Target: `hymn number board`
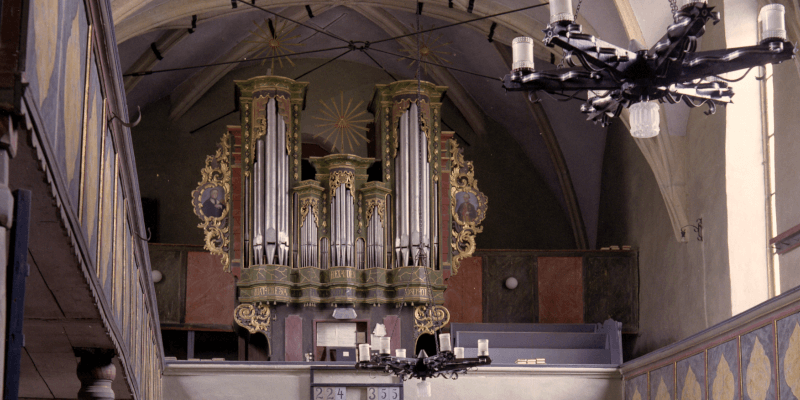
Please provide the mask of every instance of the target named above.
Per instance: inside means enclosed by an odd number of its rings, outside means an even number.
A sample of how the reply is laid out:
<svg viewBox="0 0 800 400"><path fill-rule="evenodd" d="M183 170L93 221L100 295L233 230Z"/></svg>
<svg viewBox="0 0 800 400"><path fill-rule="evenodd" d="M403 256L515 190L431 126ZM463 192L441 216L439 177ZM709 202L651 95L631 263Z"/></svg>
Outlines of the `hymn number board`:
<svg viewBox="0 0 800 400"><path fill-rule="evenodd" d="M313 388L313 400L345 400L347 397L347 387L326 387L318 386Z"/></svg>
<svg viewBox="0 0 800 400"><path fill-rule="evenodd" d="M358 387L359 389L366 388L366 400L403 400L403 394L401 388L402 384L370 385L372 384L345 384L348 386L326 386L326 384L313 384L312 389L313 395L311 400L347 400L347 387ZM362 397L364 392L360 392Z"/></svg>

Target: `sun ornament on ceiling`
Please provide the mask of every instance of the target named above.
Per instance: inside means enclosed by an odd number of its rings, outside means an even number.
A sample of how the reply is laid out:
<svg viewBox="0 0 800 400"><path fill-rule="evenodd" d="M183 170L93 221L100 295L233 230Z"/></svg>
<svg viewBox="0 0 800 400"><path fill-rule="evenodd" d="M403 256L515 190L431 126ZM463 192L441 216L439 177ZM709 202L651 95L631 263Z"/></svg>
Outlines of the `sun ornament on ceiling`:
<svg viewBox="0 0 800 400"><path fill-rule="evenodd" d="M431 63L440 65L445 64L453 64L444 56L455 56L455 53L447 51L448 46L453 42L445 42L442 40L443 34L437 34L433 31L420 34L419 43L419 58L423 61L422 67L426 74L429 72L429 68L434 67ZM406 54L408 58L399 58L398 61L405 59L411 59L408 65L409 68L414 67L417 62L418 53L417 52L416 39L412 36L410 41L411 45L407 41L400 51ZM416 30L416 27L412 24L412 29ZM423 25L420 30L426 30Z"/></svg>
<svg viewBox="0 0 800 400"><path fill-rule="evenodd" d="M259 45L253 57L268 56L276 57L271 59L271 69L274 70L276 59L282 69L284 59L293 66L295 65L287 55L295 53L290 47L303 46L306 44L300 43L293 43L300 35L289 36L297 27L298 25L288 26L288 22L284 20L277 24L277 18L274 24L271 18L265 20L266 24L259 25L254 20L253 23L257 28L249 33L257 37L252 40L246 40L243 42ZM261 65L263 65L268 60L264 60ZM268 31L264 29L267 25Z"/></svg>
<svg viewBox="0 0 800 400"><path fill-rule="evenodd" d="M326 142L332 143L334 150L344 151L345 141L348 148L351 152L358 146L361 141L369 142L364 132L370 130L365 124L373 119L358 119L367 113L365 110L360 110L364 102L361 101L353 107L352 105L353 99L349 99L346 105L344 101L343 92L340 92L340 102L337 104L334 97L330 99L330 106L320 99L320 102L324 108L321 110L323 117L314 116L314 118L324 122L315 126L319 128L323 129L313 137L316 138L322 136Z"/></svg>

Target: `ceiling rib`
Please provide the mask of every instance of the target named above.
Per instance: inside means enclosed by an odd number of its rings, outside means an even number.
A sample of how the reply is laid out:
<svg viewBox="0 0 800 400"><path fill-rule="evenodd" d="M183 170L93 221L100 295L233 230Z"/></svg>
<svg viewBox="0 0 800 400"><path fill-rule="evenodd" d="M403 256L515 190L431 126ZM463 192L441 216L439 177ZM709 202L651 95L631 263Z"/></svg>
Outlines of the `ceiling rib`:
<svg viewBox="0 0 800 400"><path fill-rule="evenodd" d="M448 87L448 97L460 111L474 132L478 134L486 134L487 130L483 117L484 113L464 88L450 72L440 67L433 67L427 70L437 83ZM353 9L383 29L391 36L398 36L410 33L406 26L383 8L375 7L352 6ZM415 49L416 45L411 36L397 40L408 49Z"/></svg>
<svg viewBox="0 0 800 400"><path fill-rule="evenodd" d="M190 35L187 29L178 29L168 31L162 35L154 42L162 57L166 55L172 48L182 40ZM156 56L152 50L148 48L125 72L125 75L140 71L150 71L160 61ZM143 76L128 76L124 78L124 84L126 93L130 93L135 86L145 77Z"/></svg>
<svg viewBox="0 0 800 400"><path fill-rule="evenodd" d="M174 121L187 112L212 86L229 72L237 67L237 63L219 65L205 68L182 83L174 90L170 97L172 107L169 118ZM252 34L235 46L225 54L216 60L216 62L230 62L244 59L259 48L259 44L254 43L259 36ZM309 19L308 15L304 7L297 7L293 12L287 13L287 17L303 22ZM313 14L318 15L332 7L324 4L323 6L312 6Z"/></svg>
<svg viewBox="0 0 800 400"><path fill-rule="evenodd" d="M585 226L575 190L568 167L555 134L554 130L544 109L536 94L532 91L530 100L525 102L532 114L546 146L557 175L565 202L577 249L589 249L589 243ZM511 69L512 57L507 47L495 43L495 48L509 69Z"/></svg>
<svg viewBox="0 0 800 400"><path fill-rule="evenodd" d="M681 235L681 227L689 225L686 184L686 137L670 135L666 121L664 105L660 104L659 110L660 118L660 131L664 133L655 138L634 140L646 159L657 181L671 221L675 237L678 242L686 241ZM642 45L647 46L640 26L634 14L629 0L614 0L626 33L629 39L639 41ZM630 131L630 113L628 108L623 108L619 119Z"/></svg>

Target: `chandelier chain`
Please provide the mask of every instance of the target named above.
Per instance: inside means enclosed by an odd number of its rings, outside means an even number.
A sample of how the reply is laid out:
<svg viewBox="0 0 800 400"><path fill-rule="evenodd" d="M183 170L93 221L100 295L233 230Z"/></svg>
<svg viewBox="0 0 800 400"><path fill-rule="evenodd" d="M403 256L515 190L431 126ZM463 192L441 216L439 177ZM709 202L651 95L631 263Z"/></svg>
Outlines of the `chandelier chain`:
<svg viewBox="0 0 800 400"><path fill-rule="evenodd" d="M581 5L583 0L579 0L575 11L573 22L577 21L578 16ZM675 0L670 0L673 1Z"/></svg>
<svg viewBox="0 0 800 400"><path fill-rule="evenodd" d="M677 16L678 6L677 8L676 0L669 0L672 14L674 23L675 22L677 22Z"/></svg>

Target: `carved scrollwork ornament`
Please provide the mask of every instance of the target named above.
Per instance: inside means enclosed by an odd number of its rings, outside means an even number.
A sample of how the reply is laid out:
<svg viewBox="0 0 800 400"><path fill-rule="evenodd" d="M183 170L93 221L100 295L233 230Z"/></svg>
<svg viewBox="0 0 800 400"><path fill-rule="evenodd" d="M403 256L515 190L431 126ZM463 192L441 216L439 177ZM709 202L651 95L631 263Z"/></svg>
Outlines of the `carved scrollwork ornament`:
<svg viewBox="0 0 800 400"><path fill-rule="evenodd" d="M207 156L205 167L201 170L202 178L197 187L192 193L192 204L195 214L203 221L197 226L204 230L204 249L215 255L220 255L224 271L230 273L230 261L228 252L229 240L229 228L228 224L229 206L232 202L230 158L230 133L225 133L221 139L216 152L213 156Z"/></svg>
<svg viewBox="0 0 800 400"><path fill-rule="evenodd" d="M319 228L318 209L318 200L314 198L306 198L301 201L300 208L300 227L303 227L307 214L308 216L309 211L312 212L314 223Z"/></svg>
<svg viewBox="0 0 800 400"><path fill-rule="evenodd" d="M475 236L484 230L480 225L484 218L488 205L488 200L485 194L478 190L477 181L474 177L474 168L472 162L464 161L463 150L459 148L457 142L451 139L449 142L452 159L450 178L450 209L453 223L452 228L452 240L451 247L453 251L453 256L451 266L453 276L457 273L461 260L472 256L476 248Z"/></svg>
<svg viewBox="0 0 800 400"><path fill-rule="evenodd" d="M367 225L369 225L375 209L377 208L377 210L381 223L381 227L384 227L385 203L383 199L368 199L366 206L367 207L366 212Z"/></svg>
<svg viewBox="0 0 800 400"><path fill-rule="evenodd" d="M354 175L352 171L332 171L330 174L330 179L331 201L335 197L336 191L341 185L345 185L346 189L350 189L351 196L355 199L353 185L355 181Z"/></svg>
<svg viewBox="0 0 800 400"><path fill-rule="evenodd" d="M450 320L450 315L449 311L446 307L438 305L425 305L421 306L417 306L414 311L414 327L416 335L429 334L434 335L436 331L448 324Z"/></svg>
<svg viewBox="0 0 800 400"><path fill-rule="evenodd" d="M247 303L243 303L236 307L234 311L234 319L237 324L238 325L246 329L252 334L259 332L268 337L271 319L271 313L270 308L266 305L258 303L253 304Z"/></svg>

